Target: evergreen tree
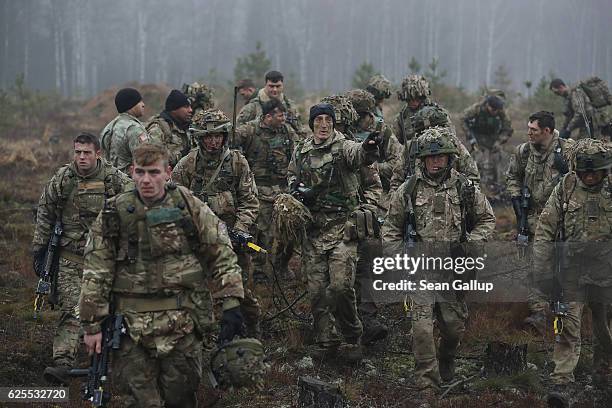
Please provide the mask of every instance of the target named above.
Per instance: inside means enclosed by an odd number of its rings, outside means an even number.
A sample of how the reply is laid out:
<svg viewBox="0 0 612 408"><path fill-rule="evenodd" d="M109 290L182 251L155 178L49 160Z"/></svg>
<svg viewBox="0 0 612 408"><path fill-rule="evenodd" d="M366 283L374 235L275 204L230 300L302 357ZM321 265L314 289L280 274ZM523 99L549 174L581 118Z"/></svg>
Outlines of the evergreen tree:
<svg viewBox="0 0 612 408"><path fill-rule="evenodd" d="M371 77L377 74L372 64L367 62L363 62L356 70L353 76L352 81L352 86L355 88L365 89Z"/></svg>
<svg viewBox="0 0 612 408"><path fill-rule="evenodd" d="M234 78L236 82L244 78L249 78L256 82L263 81L266 72L270 70L271 66L271 62L268 58L265 51L262 48L262 44L258 40L255 51L243 57L238 57L234 69Z"/></svg>

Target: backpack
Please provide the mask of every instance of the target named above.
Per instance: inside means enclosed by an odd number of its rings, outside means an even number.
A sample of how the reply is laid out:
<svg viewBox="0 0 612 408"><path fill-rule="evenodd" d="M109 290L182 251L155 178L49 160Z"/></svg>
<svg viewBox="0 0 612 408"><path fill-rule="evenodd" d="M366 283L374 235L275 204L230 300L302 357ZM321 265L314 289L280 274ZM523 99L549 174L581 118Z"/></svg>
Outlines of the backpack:
<svg viewBox="0 0 612 408"><path fill-rule="evenodd" d="M608 87L607 83L599 77L594 76L579 82L578 85L585 92L589 98L594 108L599 108L610 105L612 104L612 96Z"/></svg>

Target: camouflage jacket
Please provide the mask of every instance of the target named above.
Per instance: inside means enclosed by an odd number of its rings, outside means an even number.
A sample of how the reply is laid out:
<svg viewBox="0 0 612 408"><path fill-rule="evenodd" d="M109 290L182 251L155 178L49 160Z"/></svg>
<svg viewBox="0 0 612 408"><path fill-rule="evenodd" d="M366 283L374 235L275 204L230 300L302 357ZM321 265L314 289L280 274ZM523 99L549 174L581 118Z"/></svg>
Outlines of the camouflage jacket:
<svg viewBox="0 0 612 408"><path fill-rule="evenodd" d="M534 270L538 275L536 281L550 279L554 263L554 242L564 237L569 264L575 274L567 273L563 278L568 283L591 284L599 286L612 286L612 276L609 271L612 266L612 247L610 243L612 236L612 176L608 175L601 184L593 187L586 186L577 176L575 172L570 172L555 186L540 216L535 233L534 258L535 265ZM560 238L559 233L563 227L565 236Z"/></svg>
<svg viewBox="0 0 612 408"><path fill-rule="evenodd" d="M360 168L371 164L378 159L378 149L366 150L362 143L347 140L342 133L335 131L333 135L321 144L314 144L314 138L310 137L298 145L294 152L288 171L288 180L290 185L297 185L301 183L315 191L316 199L309 207L314 219L313 225L307 233L314 246L324 250L330 249L343 239L345 224L350 214L361 202L359 191L360 183L358 173Z"/></svg>
<svg viewBox="0 0 612 408"><path fill-rule="evenodd" d="M136 118L127 113L121 113L105 126L100 135L101 145L105 159L120 170L127 173L130 165L132 165L132 151L141 143L149 140L149 137L143 124Z"/></svg>
<svg viewBox="0 0 612 408"><path fill-rule="evenodd" d="M196 198L185 187L168 184L164 198L147 207L140 199L136 190L118 195L109 201L109 211L100 214L92 226L85 250L85 262L79 306L80 319L86 333L93 334L100 330L100 322L108 315L111 299L116 313L124 314L130 337L137 342L142 338L156 347L158 352L168 352L176 344L176 340L191 332L206 320L198 314L200 309L209 310L210 295L204 295L211 282L212 298L223 299L224 310L238 306L244 295L241 274L225 225L206 205Z"/></svg>
<svg viewBox="0 0 612 408"><path fill-rule="evenodd" d="M82 254L89 228L104 206L105 197L111 197L122 192L133 190L133 182L129 177L100 158L93 173L83 176L78 173L74 162L63 166L57 171L45 187L39 200L33 246L38 248L46 246L58 216L61 212L63 227L63 234L61 240L61 246L72 253Z"/></svg>
<svg viewBox="0 0 612 408"><path fill-rule="evenodd" d="M520 197L522 186L528 186L530 193L530 228L533 233L535 229L535 223L552 191L559 181L568 170L562 168L567 165L562 154L573 141L559 138L559 133L556 129L547 150L539 151L529 143L524 143L518 146L511 157L506 176L507 190L512 197ZM564 170L563 175L560 170Z"/></svg>
<svg viewBox="0 0 612 408"><path fill-rule="evenodd" d="M504 108L494 116L490 115L486 109L486 103L479 102L464 110L462 117L462 126L466 136L472 131L478 143L478 144L488 149L492 147L495 142L499 142L501 144L506 143L511 136L513 132L510 121L506 114Z"/></svg>
<svg viewBox="0 0 612 408"><path fill-rule="evenodd" d="M214 213L231 227L247 233L255 221L259 208L259 202L257 198L257 189L248 163L244 156L237 150L224 150L215 155L205 152L200 149L194 149L174 167L172 174L173 181L190 189L197 198L207 203ZM211 178L216 171L223 157L224 158L222 166L212 185L209 185Z"/></svg>
<svg viewBox="0 0 612 408"><path fill-rule="evenodd" d="M270 100L270 98L265 92L265 88L261 88L240 111L237 117L236 122L237 125L243 125L259 118L262 113L262 104ZM302 139L303 139L307 132L301 120L299 113L295 107L295 103L283 94L279 99L283 102L287 110L287 123L291 125L296 134Z"/></svg>
<svg viewBox="0 0 612 408"><path fill-rule="evenodd" d="M449 177L441 183L424 176L418 168L415 177L415 184L411 195L412 207L415 214L418 241L427 242L456 242L460 241L462 220L461 209L461 201L456 183L462 180L457 172L452 168ZM403 242L408 203L407 188L409 181L405 181L392 195L389 211L382 227L383 240L385 244L396 245ZM475 186L473 202L473 229L467 233L467 241L487 241L492 235L495 228L495 215L486 197Z"/></svg>
<svg viewBox="0 0 612 408"><path fill-rule="evenodd" d="M428 99L426 99L420 107L415 110L411 109L408 105L405 105L395 118L393 128L393 132L399 142L404 146L406 141L411 140L415 138L416 132L413 126L412 119L413 116L426 106L435 106L445 110L436 103Z"/></svg>
<svg viewBox="0 0 612 408"><path fill-rule="evenodd" d="M409 176L415 173L417 167L421 166L421 160L416 157L417 153L417 143L414 138L405 144L401 157L393 171L390 186L391 191L395 191ZM464 175L477 185L480 183L480 174L476 163L463 143L453 133L454 142L457 147L459 154L457 158L453 164L453 168Z"/></svg>
<svg viewBox="0 0 612 408"><path fill-rule="evenodd" d="M241 150L246 158L253 173L259 194L259 200L273 202L277 195L288 191L287 180L287 171L293 150L298 142L298 137L292 127L286 124L279 128L275 129L263 126L258 119L236 128L235 139L231 141L231 146Z"/></svg>
<svg viewBox="0 0 612 408"><path fill-rule="evenodd" d="M146 129L152 141L163 144L168 150L170 154L170 166L174 167L180 159L188 154L192 147L192 142L190 133L186 127L181 128L172 118L168 112L164 111L158 115L151 117L146 125Z"/></svg>

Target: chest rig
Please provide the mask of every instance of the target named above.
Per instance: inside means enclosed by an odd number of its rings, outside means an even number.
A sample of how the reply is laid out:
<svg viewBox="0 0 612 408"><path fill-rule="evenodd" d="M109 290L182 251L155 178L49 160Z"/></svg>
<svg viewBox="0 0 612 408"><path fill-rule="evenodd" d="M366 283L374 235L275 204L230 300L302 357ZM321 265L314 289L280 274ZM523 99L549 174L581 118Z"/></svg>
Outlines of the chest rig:
<svg viewBox="0 0 612 408"><path fill-rule="evenodd" d="M258 125L251 143L245 150L245 155L249 163L257 184L264 186L286 184L287 170L291 157L294 146L293 141L286 126L283 126L277 130L263 129Z"/></svg>
<svg viewBox="0 0 612 408"><path fill-rule="evenodd" d="M175 185L169 185L166 190L166 196L161 203L152 208L146 207L138 197L135 191L120 195L111 205L109 210L104 212L103 223L103 236L116 244L116 271L113 292L136 295L173 295L188 289L192 289L204 279L203 270L197 255L200 242L198 232L182 192Z"/></svg>

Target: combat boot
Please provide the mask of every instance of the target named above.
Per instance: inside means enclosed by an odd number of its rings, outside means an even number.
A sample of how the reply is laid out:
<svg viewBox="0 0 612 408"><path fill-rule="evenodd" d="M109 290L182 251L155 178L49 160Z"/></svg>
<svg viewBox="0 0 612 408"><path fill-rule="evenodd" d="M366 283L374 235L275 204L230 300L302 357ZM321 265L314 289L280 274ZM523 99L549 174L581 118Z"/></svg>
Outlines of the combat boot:
<svg viewBox="0 0 612 408"><path fill-rule="evenodd" d="M338 356L348 363L353 364L360 363L363 359L363 346L359 343L354 344L346 343L342 343L338 348Z"/></svg>
<svg viewBox="0 0 612 408"><path fill-rule="evenodd" d="M388 334L388 327L377 320L373 319L366 323L364 329L364 333L362 337L362 344L366 345L370 345L378 341L382 340L386 338Z"/></svg>
<svg viewBox="0 0 612 408"><path fill-rule="evenodd" d="M546 327L547 319L546 314L542 312L537 312L527 317L524 321L524 324L535 330L539 335L543 335L546 331Z"/></svg>
<svg viewBox="0 0 612 408"><path fill-rule="evenodd" d="M452 357L439 358L439 373L442 381L446 382L450 382L454 378L455 372L455 359Z"/></svg>
<svg viewBox="0 0 612 408"><path fill-rule="evenodd" d="M567 385L555 385L552 389L547 396L547 401L548 407L553 408L570 408L570 402L569 395L567 389Z"/></svg>
<svg viewBox="0 0 612 408"><path fill-rule="evenodd" d="M72 367L65 365L59 365L52 367L46 367L44 371L43 376L46 381L51 384L68 386L70 382L70 377L69 372Z"/></svg>

